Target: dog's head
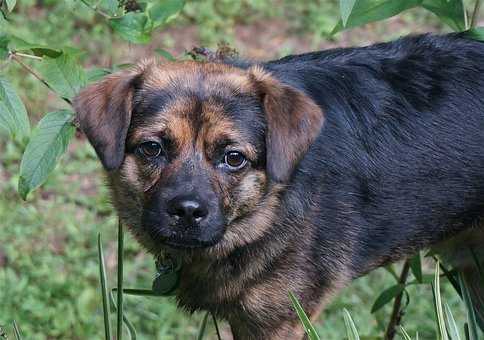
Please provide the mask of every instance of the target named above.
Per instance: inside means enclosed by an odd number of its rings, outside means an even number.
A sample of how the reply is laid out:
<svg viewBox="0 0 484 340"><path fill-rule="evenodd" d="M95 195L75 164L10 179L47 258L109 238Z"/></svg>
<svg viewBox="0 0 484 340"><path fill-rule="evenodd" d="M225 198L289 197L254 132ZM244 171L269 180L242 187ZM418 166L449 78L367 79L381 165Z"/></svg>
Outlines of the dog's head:
<svg viewBox="0 0 484 340"><path fill-rule="evenodd" d="M319 107L308 97L296 89L281 83L259 67L253 67L246 70L219 63L180 62L158 65L154 62L145 62L130 70L111 75L81 91L74 102L80 125L107 171L115 205L121 218L148 249L156 252L163 246L194 248L213 246L223 239L233 247L261 236L269 225L269 210L275 206L274 188L288 182L295 167L318 133L323 122L323 115Z"/></svg>

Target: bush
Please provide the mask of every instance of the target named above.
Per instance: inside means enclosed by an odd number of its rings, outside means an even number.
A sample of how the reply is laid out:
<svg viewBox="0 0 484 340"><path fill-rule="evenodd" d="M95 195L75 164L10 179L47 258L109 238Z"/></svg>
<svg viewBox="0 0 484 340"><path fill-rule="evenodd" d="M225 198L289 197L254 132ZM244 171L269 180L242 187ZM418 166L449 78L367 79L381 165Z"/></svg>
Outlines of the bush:
<svg viewBox="0 0 484 340"><path fill-rule="evenodd" d="M475 38L482 39L484 31L476 27L480 1L468 5L459 0L357 0L292 2L283 0L277 2L278 6L262 0L185 2L181 0L101 0L96 2L88 0L28 0L17 3L13 0L0 1L0 136L6 137L0 144L2 153L0 215L2 226L0 257L0 324L12 325L13 318L19 320L20 330L30 338L87 338L100 336L102 316L98 292L92 289L98 282L99 268L96 259L94 231L102 224L103 234L113 240L116 222L100 180L92 179L85 181L86 174L99 174L94 152L76 133L76 124L70 102L81 87L126 65L112 64L109 68L83 67L87 62L85 51L103 51L99 54L90 53L90 64L101 64L102 58L118 58L128 47L151 43L170 23L184 26L195 24L199 28L201 40L211 44L234 33L233 26L271 19L289 23L289 30L312 32L314 44L324 37L330 39L340 31L391 17L410 9L426 18L420 8L437 17L450 29L458 31L466 30ZM197 329L193 324L206 325L207 317L195 316L195 323L179 315L171 302L152 301L139 303L141 298L130 298L125 300L126 310L141 335L162 337L195 336ZM384 276L382 291L373 308L377 321L371 334L382 334L390 311L389 302L412 296L414 287L429 287L429 283L422 278L420 260L405 263L414 275L414 281L403 282L393 273ZM433 334L434 320L438 320L438 335L456 338L450 310L458 304L458 299L448 288L445 295L453 307L440 303L437 270L434 285L436 318L426 314L426 325L412 328L411 334L422 328L421 334ZM147 257L138 257L139 247L127 239L124 252L132 261L125 264L127 283L150 282L151 269ZM107 249L105 273L109 283L116 266L113 242ZM328 325L324 329L316 328L311 334L321 333L331 337L342 337L341 328ZM357 338L357 328L349 313L344 312L349 338ZM340 310L353 304L343 296L329 308ZM175 58L163 48L153 45L155 53L169 59ZM107 316L119 302L110 302L108 293L105 297ZM20 205L14 192L15 186L23 199L30 199L27 204ZM41 186L40 199L32 198L31 192ZM48 239L49 248L38 247L40 239ZM356 282L364 290L371 277ZM165 37L164 45L174 45L173 38ZM405 308L396 306L394 312L400 315ZM335 25L331 18L340 14L341 18ZM466 323L472 332L473 325L471 317ZM64 157L62 168L55 166ZM8 326L7 331L13 334L13 327ZM457 321L462 322L462 316L457 315ZM394 285L393 276L400 281Z"/></svg>

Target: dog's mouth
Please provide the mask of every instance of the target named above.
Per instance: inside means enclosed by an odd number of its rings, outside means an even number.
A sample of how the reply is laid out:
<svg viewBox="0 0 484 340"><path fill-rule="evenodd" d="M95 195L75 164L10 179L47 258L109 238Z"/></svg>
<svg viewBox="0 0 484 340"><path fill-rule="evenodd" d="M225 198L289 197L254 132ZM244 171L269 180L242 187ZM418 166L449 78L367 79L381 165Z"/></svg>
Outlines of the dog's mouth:
<svg viewBox="0 0 484 340"><path fill-rule="evenodd" d="M165 239L162 241L163 245L171 247L177 249L186 249L207 248L216 245L222 238L222 236L219 237L210 239L211 240L202 240L194 238L178 238L174 237Z"/></svg>
<svg viewBox="0 0 484 340"><path fill-rule="evenodd" d="M199 226L195 226L181 230L167 230L158 226L144 225L143 229L145 230L153 241L161 246L166 246L178 249L185 249L208 248L215 245L222 240L225 228L202 228Z"/></svg>

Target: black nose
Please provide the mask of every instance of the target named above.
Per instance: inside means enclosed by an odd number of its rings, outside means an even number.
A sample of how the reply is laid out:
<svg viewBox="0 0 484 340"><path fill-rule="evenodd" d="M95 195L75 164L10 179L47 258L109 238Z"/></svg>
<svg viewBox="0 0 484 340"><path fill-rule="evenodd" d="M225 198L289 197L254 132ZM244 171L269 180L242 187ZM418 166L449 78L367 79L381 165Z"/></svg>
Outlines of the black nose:
<svg viewBox="0 0 484 340"><path fill-rule="evenodd" d="M208 210L205 205L198 200L191 197L177 197L169 202L167 212L173 217L182 221L186 225L191 226L189 225L199 224L208 214Z"/></svg>

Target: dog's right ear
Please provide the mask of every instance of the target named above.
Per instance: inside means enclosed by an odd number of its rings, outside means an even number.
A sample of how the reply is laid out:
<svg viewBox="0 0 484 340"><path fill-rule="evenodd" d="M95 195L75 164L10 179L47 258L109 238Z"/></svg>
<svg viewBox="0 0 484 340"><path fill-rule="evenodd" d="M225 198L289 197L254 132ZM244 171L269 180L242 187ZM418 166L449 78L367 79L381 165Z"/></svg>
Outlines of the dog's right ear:
<svg viewBox="0 0 484 340"><path fill-rule="evenodd" d="M75 98L73 102L73 106L77 114L81 130L83 131L94 148L104 167L108 172L117 169L122 163L124 159L126 137L130 123L131 117L133 94L136 83L141 80L142 70L130 70L128 71L122 71L108 76L82 90Z"/></svg>

